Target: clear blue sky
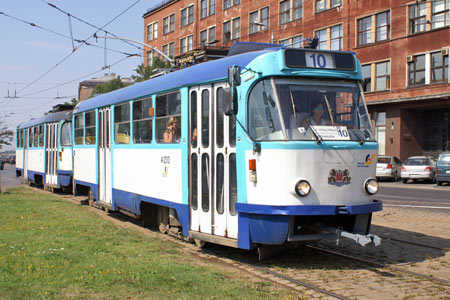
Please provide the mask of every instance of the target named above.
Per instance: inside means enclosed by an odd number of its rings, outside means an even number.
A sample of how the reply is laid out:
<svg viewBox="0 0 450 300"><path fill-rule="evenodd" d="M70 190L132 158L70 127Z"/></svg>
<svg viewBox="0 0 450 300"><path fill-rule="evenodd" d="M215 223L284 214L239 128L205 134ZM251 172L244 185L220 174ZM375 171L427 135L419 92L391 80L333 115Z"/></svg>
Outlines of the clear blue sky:
<svg viewBox="0 0 450 300"><path fill-rule="evenodd" d="M71 35L77 40L85 40L98 30L75 19L75 17L100 28L111 21L104 29L116 36L144 41L144 22L142 16L150 8L162 2L162 0L124 0L120 1L102 0L44 0L2 0L0 20L0 122L14 130L17 125L34 117L39 117L50 110L52 106L78 97L78 85L81 81L104 75L108 70L100 70L106 65L113 65L108 71L122 77L129 77L134 73L133 68L143 62L142 51L122 41L106 40L107 49L105 58L104 39L89 38L88 42L98 47L83 45L71 55L73 49ZM116 64L115 63L125 58L125 54L115 52L112 50L133 54L140 54L141 56L128 58ZM10 96L17 92L17 99L6 98L8 91ZM61 9L64 13L50 6L46 2L50 3ZM104 32L100 31L96 35L105 36ZM67 13L73 16L70 23ZM74 46L79 47L80 43L74 41ZM67 98L55 100L57 96ZM38 26L32 26L26 23L33 23ZM55 86L68 83L57 88Z"/></svg>

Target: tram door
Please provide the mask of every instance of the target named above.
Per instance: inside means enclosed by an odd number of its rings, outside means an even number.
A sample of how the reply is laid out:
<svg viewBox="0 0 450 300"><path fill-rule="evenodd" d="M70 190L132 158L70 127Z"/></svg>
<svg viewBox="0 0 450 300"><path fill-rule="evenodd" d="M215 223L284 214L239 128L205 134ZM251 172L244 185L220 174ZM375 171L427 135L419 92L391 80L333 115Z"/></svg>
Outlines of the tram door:
<svg viewBox="0 0 450 300"><path fill-rule="evenodd" d="M29 130L28 128L24 130L25 137L24 140L24 145L23 164L23 175L24 179L27 179L28 177L28 150L29 144L28 146L29 140Z"/></svg>
<svg viewBox="0 0 450 300"><path fill-rule="evenodd" d="M56 172L57 166L57 141L58 123L50 123L46 125L46 146L45 150L46 164L46 170L45 183L51 185L57 185L57 176Z"/></svg>
<svg viewBox="0 0 450 300"><path fill-rule="evenodd" d="M111 111L110 107L99 109L98 125L99 123L99 138L98 157L99 183L99 201L111 205L112 203L112 187L111 164L111 135L110 137L111 128L110 123Z"/></svg>
<svg viewBox="0 0 450 300"><path fill-rule="evenodd" d="M232 238L237 238L237 216L234 206L237 198L236 175L235 126L233 120L224 115L222 108L225 84L217 84L197 87L190 89L190 134L191 138L190 147L190 196L191 230L199 232ZM194 131L197 135L196 141Z"/></svg>

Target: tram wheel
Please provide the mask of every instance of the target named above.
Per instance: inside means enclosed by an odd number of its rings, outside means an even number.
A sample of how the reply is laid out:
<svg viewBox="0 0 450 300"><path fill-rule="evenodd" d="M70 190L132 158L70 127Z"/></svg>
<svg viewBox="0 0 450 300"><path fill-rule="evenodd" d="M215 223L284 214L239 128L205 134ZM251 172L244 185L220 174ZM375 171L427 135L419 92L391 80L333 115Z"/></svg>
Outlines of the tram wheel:
<svg viewBox="0 0 450 300"><path fill-rule="evenodd" d="M94 198L94 197L93 193L91 189L89 189L88 198L88 202L90 206L93 206Z"/></svg>
<svg viewBox="0 0 450 300"><path fill-rule="evenodd" d="M204 248L206 246L206 242L198 239L194 239L194 241L197 247L202 248Z"/></svg>
<svg viewBox="0 0 450 300"><path fill-rule="evenodd" d="M157 220L158 228L161 233L165 234L168 232L169 228L169 215L168 208L159 206L157 210Z"/></svg>

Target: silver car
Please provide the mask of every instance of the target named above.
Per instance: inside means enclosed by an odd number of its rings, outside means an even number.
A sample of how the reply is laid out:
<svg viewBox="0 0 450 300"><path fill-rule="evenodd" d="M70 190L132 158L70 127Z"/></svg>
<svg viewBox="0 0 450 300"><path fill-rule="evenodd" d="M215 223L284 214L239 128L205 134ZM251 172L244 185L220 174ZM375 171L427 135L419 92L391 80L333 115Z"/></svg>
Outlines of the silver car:
<svg viewBox="0 0 450 300"><path fill-rule="evenodd" d="M401 176L403 183L407 183L410 178L414 181L419 180L424 180L432 182L435 182L435 169L436 165L435 161L432 157L420 156L414 156L408 158L404 163L402 167Z"/></svg>
<svg viewBox="0 0 450 300"><path fill-rule="evenodd" d="M399 178L401 173L402 163L397 157L393 156L378 156L376 174L377 179L390 179L394 181L398 181Z"/></svg>

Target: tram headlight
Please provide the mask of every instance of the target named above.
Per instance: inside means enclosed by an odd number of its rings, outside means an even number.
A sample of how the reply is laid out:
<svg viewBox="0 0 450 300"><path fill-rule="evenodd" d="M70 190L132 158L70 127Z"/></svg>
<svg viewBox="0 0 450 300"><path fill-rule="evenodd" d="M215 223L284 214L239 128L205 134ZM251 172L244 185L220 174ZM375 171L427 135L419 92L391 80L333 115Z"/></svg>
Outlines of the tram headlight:
<svg viewBox="0 0 450 300"><path fill-rule="evenodd" d="M308 181L305 180L301 180L297 182L295 186L295 190L296 194L303 197L308 195L310 193L311 189L311 187Z"/></svg>
<svg viewBox="0 0 450 300"><path fill-rule="evenodd" d="M379 188L378 182L374 179L370 178L365 181L364 188L366 192L370 195L373 195L377 193Z"/></svg>

